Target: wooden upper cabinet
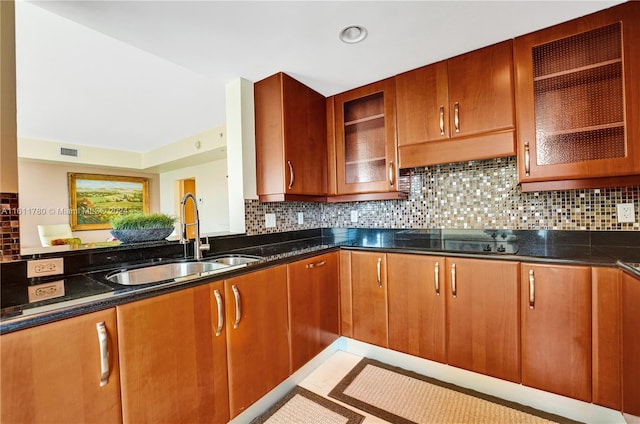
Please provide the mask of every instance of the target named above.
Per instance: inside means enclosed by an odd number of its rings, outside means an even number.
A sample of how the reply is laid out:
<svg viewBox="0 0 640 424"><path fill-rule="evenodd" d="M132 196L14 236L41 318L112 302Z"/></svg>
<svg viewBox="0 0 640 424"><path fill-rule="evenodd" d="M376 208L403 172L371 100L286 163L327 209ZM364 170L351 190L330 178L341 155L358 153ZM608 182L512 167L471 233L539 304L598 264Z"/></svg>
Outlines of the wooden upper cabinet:
<svg viewBox="0 0 640 424"><path fill-rule="evenodd" d="M413 355L440 362L446 364L445 323L445 258L421 255L401 254L387 254L388 284L389 348Z"/></svg>
<svg viewBox="0 0 640 424"><path fill-rule="evenodd" d="M223 311L222 300L224 295L222 281L117 306L123 405L124 423L179 422L199 422L226 423L229 419L229 406L227 380L226 340L223 322L219 318Z"/></svg>
<svg viewBox="0 0 640 424"><path fill-rule="evenodd" d="M521 263L521 315L522 337L522 384L550 392L589 402L592 398L592 312L591 267L586 267Z"/></svg>
<svg viewBox="0 0 640 424"><path fill-rule="evenodd" d="M519 314L519 262L512 262L478 259L446 258L446 286L447 346L448 364L513 382L520 382L520 337Z"/></svg>
<svg viewBox="0 0 640 424"><path fill-rule="evenodd" d="M398 193L398 176L396 139L395 84L393 77L334 96L335 127L336 183L338 195L347 195L367 193Z"/></svg>
<svg viewBox="0 0 640 424"><path fill-rule="evenodd" d="M2 360L0 379L2 405L0 409L2 423L122 423L120 400L120 379L115 309L109 309L7 334L0 336L0 356ZM101 384L102 369L101 362L102 352L108 356L107 362L109 366L105 381ZM106 340L103 349L101 346L97 324L104 323Z"/></svg>
<svg viewBox="0 0 640 424"><path fill-rule="evenodd" d="M516 83L519 177L523 191L552 190L632 184L637 185L640 179L640 105L640 2L631 1L612 8L514 39Z"/></svg>
<svg viewBox="0 0 640 424"><path fill-rule="evenodd" d="M255 136L258 193L260 201L305 200L323 200L327 193L327 169L326 118L325 97L284 73L278 73L254 84Z"/></svg>
<svg viewBox="0 0 640 424"><path fill-rule="evenodd" d="M339 260L338 251L287 264L287 277L291 342L290 348L291 356L291 372L295 372L339 337Z"/></svg>
<svg viewBox="0 0 640 424"><path fill-rule="evenodd" d="M515 134L513 60L512 41L509 40L408 72L396 76L398 137L400 168L406 168L444 163L515 155Z"/></svg>

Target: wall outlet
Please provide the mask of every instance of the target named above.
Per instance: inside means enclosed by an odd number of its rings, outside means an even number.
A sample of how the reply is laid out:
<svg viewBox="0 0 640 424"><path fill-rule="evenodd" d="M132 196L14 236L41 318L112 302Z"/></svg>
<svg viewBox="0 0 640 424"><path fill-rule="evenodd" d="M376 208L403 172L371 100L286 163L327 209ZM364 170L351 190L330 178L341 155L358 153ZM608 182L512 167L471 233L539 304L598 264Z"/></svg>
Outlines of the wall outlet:
<svg viewBox="0 0 640 424"><path fill-rule="evenodd" d="M276 226L276 215L273 213L269 213L265 214L265 227L268 228L272 228Z"/></svg>
<svg viewBox="0 0 640 424"><path fill-rule="evenodd" d="M46 276L64 274L64 262L63 258L49 258L51 259L33 260L27 261L27 277L30 278Z"/></svg>
<svg viewBox="0 0 640 424"><path fill-rule="evenodd" d="M623 203L621 204L616 204L617 212L617 219L618 223L635 223L635 210L634 203Z"/></svg>
<svg viewBox="0 0 640 424"><path fill-rule="evenodd" d="M358 221L358 212L356 210L352 210L350 216L352 224L353 223L357 223Z"/></svg>
<svg viewBox="0 0 640 424"><path fill-rule="evenodd" d="M298 223L299 225L303 225L304 223L304 217L303 212L298 212Z"/></svg>

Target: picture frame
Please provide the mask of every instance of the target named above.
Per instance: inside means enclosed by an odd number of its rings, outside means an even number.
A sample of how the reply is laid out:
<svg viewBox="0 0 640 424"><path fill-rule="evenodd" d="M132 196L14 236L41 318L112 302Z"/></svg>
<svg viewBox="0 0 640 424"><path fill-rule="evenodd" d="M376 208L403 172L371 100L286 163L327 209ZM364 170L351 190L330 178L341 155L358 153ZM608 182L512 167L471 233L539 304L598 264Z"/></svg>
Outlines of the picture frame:
<svg viewBox="0 0 640 424"><path fill-rule="evenodd" d="M67 173L68 177L70 220L71 229L75 231L90 230L111 229L110 220L117 215L137 213L149 214L148 183L148 178L138 177L80 173Z"/></svg>

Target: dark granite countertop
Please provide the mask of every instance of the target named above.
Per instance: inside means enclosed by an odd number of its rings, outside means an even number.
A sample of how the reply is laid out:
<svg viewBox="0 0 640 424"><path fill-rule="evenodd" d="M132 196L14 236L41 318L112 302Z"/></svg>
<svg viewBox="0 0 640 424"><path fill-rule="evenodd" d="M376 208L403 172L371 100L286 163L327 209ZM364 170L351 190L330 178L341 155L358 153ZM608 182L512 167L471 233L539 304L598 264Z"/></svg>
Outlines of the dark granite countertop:
<svg viewBox="0 0 640 424"><path fill-rule="evenodd" d="M461 257L619 267L640 278L640 232L509 231L503 230L403 230L377 229L317 229L257 236L227 236L211 240L213 248L206 257L227 253L256 255L262 258L257 262L217 274L205 273L190 279L174 280L138 286L122 286L105 280L106 274L114 269L131 267L151 261L177 261L184 257L183 246L172 242L164 242L87 252L83 256L65 254L65 270L72 275L35 279L28 279L22 275L22 264L2 267L2 315L0 319L0 334L34 326L197 285L231 277L263 268L309 257L339 248ZM28 288L36 286L45 287L55 281L64 283L64 295L58 298L29 302Z"/></svg>

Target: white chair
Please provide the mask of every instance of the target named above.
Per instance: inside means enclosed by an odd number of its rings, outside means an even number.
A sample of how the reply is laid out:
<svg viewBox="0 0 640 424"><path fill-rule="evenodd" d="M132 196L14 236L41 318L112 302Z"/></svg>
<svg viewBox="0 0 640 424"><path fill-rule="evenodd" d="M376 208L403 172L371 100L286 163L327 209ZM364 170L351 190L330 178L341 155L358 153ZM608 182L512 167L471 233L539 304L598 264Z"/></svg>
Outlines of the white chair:
<svg viewBox="0 0 640 424"><path fill-rule="evenodd" d="M51 240L58 239L72 238L73 236L70 225L68 224L53 224L49 225L38 225L38 232L42 246L44 247L51 246Z"/></svg>

